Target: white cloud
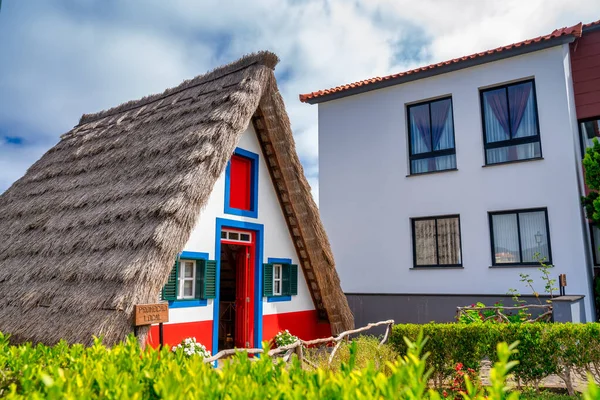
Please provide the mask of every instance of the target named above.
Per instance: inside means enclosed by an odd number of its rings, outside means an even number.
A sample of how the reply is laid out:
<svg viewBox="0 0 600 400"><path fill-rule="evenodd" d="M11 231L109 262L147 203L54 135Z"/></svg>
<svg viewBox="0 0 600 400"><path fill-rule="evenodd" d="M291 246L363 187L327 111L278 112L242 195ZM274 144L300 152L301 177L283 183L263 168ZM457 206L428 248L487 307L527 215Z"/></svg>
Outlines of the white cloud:
<svg viewBox="0 0 600 400"><path fill-rule="evenodd" d="M48 2L36 2L35 10L21 2L3 4L0 37L4 37L0 50L0 126L20 126L19 132L33 145L20 152L18 162L0 147L0 192L23 173L40 155L39 143L51 143L76 123L81 114L95 111L162 90L249 52L266 49L276 52L282 60L276 71L288 71L290 78L279 83L294 129L297 146L314 191L318 192L317 107L299 103L298 94L402 70L475 52L548 33L555 28L600 18L600 3L594 0L563 1L547 0L490 2L477 0L451 1L366 0L353 2L308 0L304 2L271 0L249 1L142 0L105 4L99 13L97 2L62 0L63 8Z"/></svg>

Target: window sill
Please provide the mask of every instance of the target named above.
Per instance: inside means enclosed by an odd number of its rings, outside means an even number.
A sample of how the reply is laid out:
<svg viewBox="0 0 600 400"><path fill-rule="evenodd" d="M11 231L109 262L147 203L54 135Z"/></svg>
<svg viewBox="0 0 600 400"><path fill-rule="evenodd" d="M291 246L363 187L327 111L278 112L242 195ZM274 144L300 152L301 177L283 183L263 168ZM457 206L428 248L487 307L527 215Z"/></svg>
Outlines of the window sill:
<svg viewBox="0 0 600 400"><path fill-rule="evenodd" d="M172 301L167 302L169 303L169 308L172 309L177 308L181 308L200 307L207 306L208 301L205 299L182 299L178 300Z"/></svg>
<svg viewBox="0 0 600 400"><path fill-rule="evenodd" d="M425 266L421 266L417 267L408 268L411 270L437 270L456 269L464 269L464 267L462 266L433 266L429 267Z"/></svg>
<svg viewBox="0 0 600 400"><path fill-rule="evenodd" d="M458 168L451 168L453 169L448 169L442 170L432 171L420 173L415 173L407 175L405 176L408 177L412 177L426 175L441 173L456 171L458 171Z"/></svg>
<svg viewBox="0 0 600 400"><path fill-rule="evenodd" d="M282 302L291 301L291 296L275 296L273 297L268 297L267 300L268 303Z"/></svg>
<svg viewBox="0 0 600 400"><path fill-rule="evenodd" d="M498 265L494 265L488 267L491 269L495 269L516 268L538 268L541 266L538 262L534 264L514 264ZM545 262L550 266L551 262Z"/></svg>
<svg viewBox="0 0 600 400"><path fill-rule="evenodd" d="M239 216L253 218L258 218L258 211L256 210L247 210L232 208L228 206L227 205L224 209L224 213L226 214Z"/></svg>
<svg viewBox="0 0 600 400"><path fill-rule="evenodd" d="M534 158L520 160L508 161L490 164L483 165L482 168L492 167L502 165L512 164L519 163L530 162L544 160L544 157L538 157Z"/></svg>

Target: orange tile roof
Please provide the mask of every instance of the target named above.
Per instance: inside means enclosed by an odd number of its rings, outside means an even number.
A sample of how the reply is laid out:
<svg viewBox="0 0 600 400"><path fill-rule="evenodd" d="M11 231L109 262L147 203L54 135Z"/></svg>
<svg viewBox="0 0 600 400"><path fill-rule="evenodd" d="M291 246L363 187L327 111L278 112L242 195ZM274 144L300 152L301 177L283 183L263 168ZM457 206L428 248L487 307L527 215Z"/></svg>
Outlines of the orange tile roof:
<svg viewBox="0 0 600 400"><path fill-rule="evenodd" d="M592 28L590 27L600 25L600 20L596 21L589 23L583 25L583 29Z"/></svg>
<svg viewBox="0 0 600 400"><path fill-rule="evenodd" d="M600 24L600 20L583 26L582 23L573 26L557 29L547 35L504 46L494 49L430 65L395 74L385 76L381 77L377 77L314 92L299 95L300 101L305 103L313 99L341 92L347 91L351 89L406 76L426 72L445 66L456 64L509 50L528 46L537 43L547 41L561 37L572 36L576 38L581 37L583 27L588 27L596 24Z"/></svg>

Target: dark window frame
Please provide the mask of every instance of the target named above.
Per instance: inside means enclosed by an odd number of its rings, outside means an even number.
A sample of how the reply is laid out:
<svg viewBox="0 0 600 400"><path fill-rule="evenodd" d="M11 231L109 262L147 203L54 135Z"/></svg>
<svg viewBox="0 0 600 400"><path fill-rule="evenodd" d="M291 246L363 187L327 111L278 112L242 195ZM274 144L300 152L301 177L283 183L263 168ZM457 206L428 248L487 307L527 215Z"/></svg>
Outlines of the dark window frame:
<svg viewBox="0 0 600 400"><path fill-rule="evenodd" d="M519 213L539 212L543 211L545 215L545 222L548 247L548 259L544 262L552 265L552 250L547 207L537 207L539 208L519 209L496 211L488 212L489 234L490 234L491 254L492 266L496 267L525 266L539 265L539 262L527 262L505 263L497 263L496 260L494 246L493 221L493 216L496 215L517 214L517 229L519 245L519 257L522 261L523 256L522 253L522 247L520 227L520 220L518 216Z"/></svg>
<svg viewBox="0 0 600 400"><path fill-rule="evenodd" d="M505 164L522 161L539 159L543 158L543 153L541 139L539 117L539 110L537 100L537 92L534 78L531 78L512 83L494 86L479 90L480 94L480 106L482 126L484 146L485 165L492 165ZM485 120L484 93L495 90L501 89L505 89L509 116L509 135L512 135L512 127L510 119L510 106L508 92L509 87L518 85L529 82L532 82L532 89L533 101L536 113L537 135L520 138L511 138L506 140L489 143L487 141L487 136ZM488 163L487 154L487 150L531 143L539 142L540 152L540 156L526 159L510 160L492 164Z"/></svg>
<svg viewBox="0 0 600 400"><path fill-rule="evenodd" d="M455 155L456 159L456 142L452 95L443 97L409 104L406 107L407 117L406 119L407 123L409 154L409 171L410 175L417 175L435 172L439 172L455 170L457 168L422 172L413 172L412 165L413 160L427 159L442 156ZM452 117L452 131L454 147L452 149L434 150L433 149L432 131L431 104L442 100L450 100L450 110ZM430 134L432 146L432 151L425 153L421 153L413 155L412 150L412 134L410 114L410 109L421 105L428 105L429 111Z"/></svg>
<svg viewBox="0 0 600 400"><path fill-rule="evenodd" d="M463 266L462 245L462 233L460 219L460 214L453 214L449 215L443 215L411 218L411 229L413 253L413 268L454 268ZM457 264L439 264L439 250L437 221L440 219L450 219L453 218L458 218L459 234L459 253L461 262ZM436 253L437 264L425 265L417 265L417 247L415 232L415 222L420 221L424 221L426 220L434 220L436 221L435 225Z"/></svg>
<svg viewBox="0 0 600 400"><path fill-rule="evenodd" d="M599 116L581 119L577 121L578 126L579 138L581 153L582 160L585 157L586 149L583 138L582 124L586 122L595 121L600 121L600 114ZM600 137L597 138L600 140Z"/></svg>
<svg viewBox="0 0 600 400"><path fill-rule="evenodd" d="M591 222L588 222L590 238L590 242L592 254L593 259L592 257L594 267L600 267L600 260L597 259L596 254L595 248L596 244L594 238L594 234L593 230L594 226ZM600 245L600 243L597 244Z"/></svg>

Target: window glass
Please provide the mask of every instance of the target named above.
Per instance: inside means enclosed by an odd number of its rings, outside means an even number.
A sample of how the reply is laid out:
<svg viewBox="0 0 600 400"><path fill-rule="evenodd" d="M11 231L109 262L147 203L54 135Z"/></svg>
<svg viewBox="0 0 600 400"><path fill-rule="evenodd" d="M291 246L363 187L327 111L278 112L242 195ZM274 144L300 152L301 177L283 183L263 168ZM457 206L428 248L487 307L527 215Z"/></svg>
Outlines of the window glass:
<svg viewBox="0 0 600 400"><path fill-rule="evenodd" d="M448 98L410 106L408 110L410 145L410 164L411 174L437 171L456 168L454 133L452 111L452 100Z"/></svg>
<svg viewBox="0 0 600 400"><path fill-rule="evenodd" d="M485 139L486 163L491 164L542 157L539 135L538 120L533 81L527 81L482 91L482 102Z"/></svg>
<svg viewBox="0 0 600 400"><path fill-rule="evenodd" d="M493 225L494 253L495 254L495 263L520 263L519 240L517 218L517 214L501 214L492 216Z"/></svg>
<svg viewBox="0 0 600 400"><path fill-rule="evenodd" d="M436 234L435 220L419 220L414 222L414 235L416 246L416 266L433 265L437 264L437 257Z"/></svg>
<svg viewBox="0 0 600 400"><path fill-rule="evenodd" d="M439 265L453 265L462 263L460 248L460 242L459 219L457 218L443 218L437 220L438 247L439 261Z"/></svg>
<svg viewBox="0 0 600 400"><path fill-rule="evenodd" d="M195 285L196 265L195 261L187 260L180 260L179 275L178 282L179 280L179 298L195 298Z"/></svg>
<svg viewBox="0 0 600 400"><path fill-rule="evenodd" d="M276 295L281 295L282 293L282 265L280 264L274 264L273 267L273 294Z"/></svg>
<svg viewBox="0 0 600 400"><path fill-rule="evenodd" d="M519 213L520 232L522 253L522 262L536 262L536 253L539 253L539 257L548 258L549 254L548 249L548 239L546 233L546 223L545 212L541 211L536 212Z"/></svg>
<svg viewBox="0 0 600 400"><path fill-rule="evenodd" d="M187 279L184 283L184 296L189 297L193 296L193 282L188 280Z"/></svg>
<svg viewBox="0 0 600 400"><path fill-rule="evenodd" d="M594 255L594 264L596 265L600 265L600 228L596 227L597 226L592 226L592 243Z"/></svg>
<svg viewBox="0 0 600 400"><path fill-rule="evenodd" d="M593 139L596 138L600 141L600 118L597 119L583 122L580 122L580 131L583 149L582 157L585 155L585 149L593 146Z"/></svg>
<svg viewBox="0 0 600 400"><path fill-rule="evenodd" d="M494 264L538 264L538 259L546 259L550 264L551 260L549 235L547 227L547 216L545 210L524 210L507 213L495 213L491 214L492 234L494 258Z"/></svg>
<svg viewBox="0 0 600 400"><path fill-rule="evenodd" d="M413 222L413 235L416 266L438 266L461 265L462 263L460 240L460 228L459 217L437 217L439 218L421 219L415 219Z"/></svg>

